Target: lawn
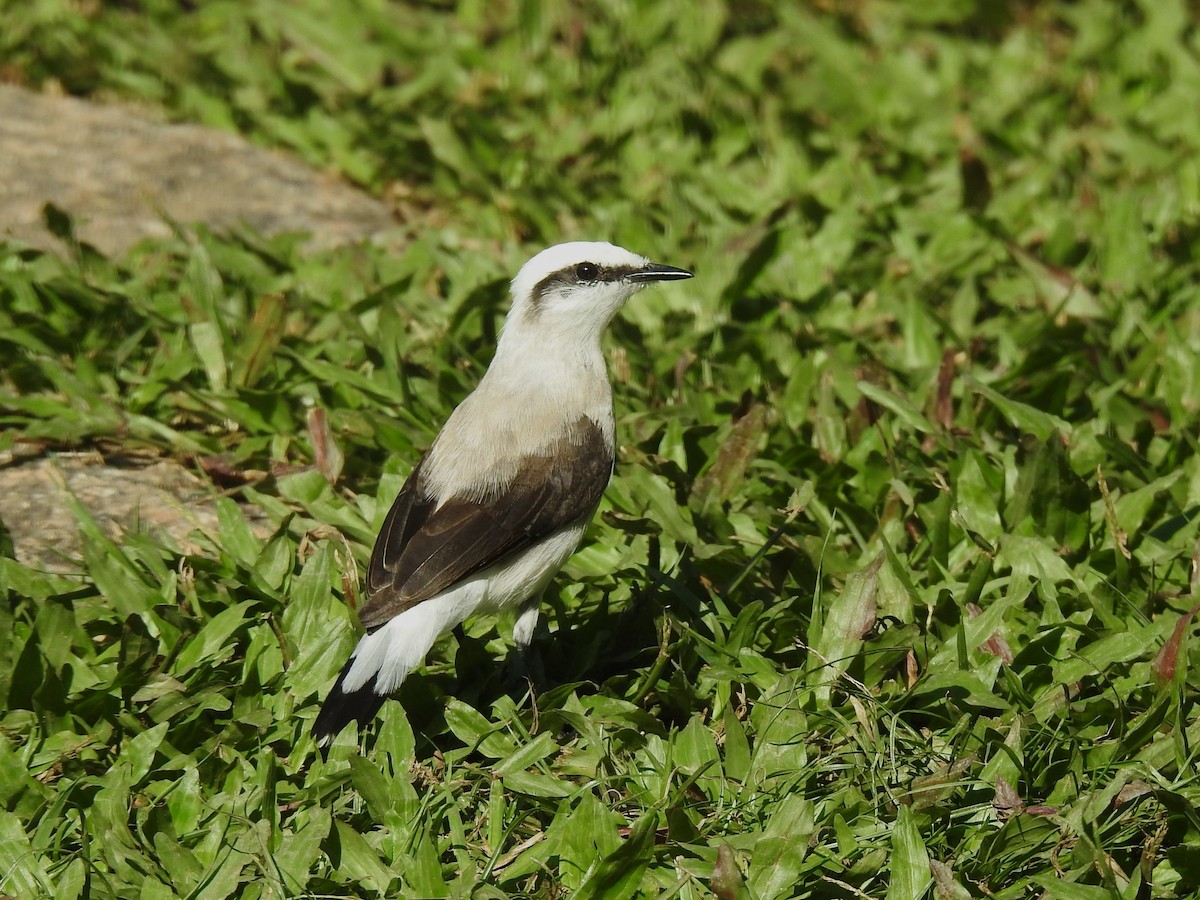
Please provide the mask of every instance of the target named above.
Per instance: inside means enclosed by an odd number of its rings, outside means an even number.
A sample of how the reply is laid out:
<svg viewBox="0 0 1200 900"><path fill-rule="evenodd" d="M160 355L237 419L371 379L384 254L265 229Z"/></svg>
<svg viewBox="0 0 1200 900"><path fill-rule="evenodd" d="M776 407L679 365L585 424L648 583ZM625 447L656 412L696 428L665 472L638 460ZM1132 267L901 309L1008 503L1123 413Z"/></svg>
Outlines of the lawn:
<svg viewBox="0 0 1200 900"><path fill-rule="evenodd" d="M0 62L6 80L155 109L163 117L240 132L390 199L399 224L389 243L306 252L302 238L186 231L108 259L84 246L64 258L0 243L0 451L172 458L216 481L221 525L188 552L145 530L112 541L79 507L84 552L73 575L24 568L1 540L0 894L21 898L512 897L1164 898L1200 896L1200 646L1196 611L1200 550L1200 26L1186 1L836 0L807 3L496 2L25 2L0 5ZM564 239L608 239L697 275L637 296L609 336L619 443L617 473L582 548L546 594L548 626L538 638L546 676L535 697L505 678L512 621L476 620L442 642L363 736L346 731L323 763L307 731L357 633L352 610L373 535L408 470L487 365L515 269L536 250ZM267 515L269 534L250 529L247 503Z"/></svg>

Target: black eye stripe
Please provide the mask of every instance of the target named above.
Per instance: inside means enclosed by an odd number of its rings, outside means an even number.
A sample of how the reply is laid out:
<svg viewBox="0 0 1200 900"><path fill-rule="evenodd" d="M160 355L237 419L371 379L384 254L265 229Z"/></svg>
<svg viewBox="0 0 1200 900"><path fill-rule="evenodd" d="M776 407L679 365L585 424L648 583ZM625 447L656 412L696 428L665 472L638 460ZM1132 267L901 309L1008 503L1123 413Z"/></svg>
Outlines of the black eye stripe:
<svg viewBox="0 0 1200 900"><path fill-rule="evenodd" d="M603 266L591 262L585 261L564 268L548 275L535 285L531 293L532 304L535 309L541 306L548 294L554 290L571 285L621 281L640 269L635 266Z"/></svg>

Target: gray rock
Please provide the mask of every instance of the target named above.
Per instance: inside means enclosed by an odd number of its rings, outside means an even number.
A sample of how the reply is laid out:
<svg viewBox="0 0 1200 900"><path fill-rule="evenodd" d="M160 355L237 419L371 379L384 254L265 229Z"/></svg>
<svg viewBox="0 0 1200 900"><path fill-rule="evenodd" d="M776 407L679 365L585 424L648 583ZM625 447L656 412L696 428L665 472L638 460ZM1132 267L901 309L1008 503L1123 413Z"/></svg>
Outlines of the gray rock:
<svg viewBox="0 0 1200 900"><path fill-rule="evenodd" d="M0 494L5 500L0 516L12 540L17 561L29 567L57 573L81 573L82 542L69 499L72 495L84 506L107 536L119 543L129 532L144 532L189 554L201 552L193 537L197 530L216 537L220 533L212 486L172 460L160 460L134 467L119 467L107 464L95 453L67 453L0 467ZM243 515L259 538L271 534L271 525L262 511L250 505L241 505Z"/></svg>
<svg viewBox="0 0 1200 900"><path fill-rule="evenodd" d="M118 254L140 239L171 235L163 216L185 225L202 222L217 230L244 223L266 234L296 231L310 232L314 247L325 247L374 236L396 225L386 204L282 154L255 147L239 137L199 126L155 123L123 107L98 105L71 98L41 94L0 84L0 236L13 237L40 248L59 251L65 248L43 227L43 206L49 201L73 215L77 237L109 255Z"/></svg>

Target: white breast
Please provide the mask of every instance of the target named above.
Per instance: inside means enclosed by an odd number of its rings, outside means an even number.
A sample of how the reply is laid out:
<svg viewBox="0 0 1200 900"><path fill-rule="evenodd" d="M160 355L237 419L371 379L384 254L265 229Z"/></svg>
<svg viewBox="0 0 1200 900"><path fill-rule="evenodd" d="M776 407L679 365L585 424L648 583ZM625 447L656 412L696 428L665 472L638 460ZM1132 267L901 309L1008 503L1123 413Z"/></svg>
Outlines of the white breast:
<svg viewBox="0 0 1200 900"><path fill-rule="evenodd" d="M542 453L559 440L565 429L585 414L595 422L611 447L614 434L612 394L602 363L584 368L549 362L537 369L537 377L511 371L513 367L497 359L474 392L456 408L437 437L423 468L431 497L482 496L512 482L525 457Z"/></svg>

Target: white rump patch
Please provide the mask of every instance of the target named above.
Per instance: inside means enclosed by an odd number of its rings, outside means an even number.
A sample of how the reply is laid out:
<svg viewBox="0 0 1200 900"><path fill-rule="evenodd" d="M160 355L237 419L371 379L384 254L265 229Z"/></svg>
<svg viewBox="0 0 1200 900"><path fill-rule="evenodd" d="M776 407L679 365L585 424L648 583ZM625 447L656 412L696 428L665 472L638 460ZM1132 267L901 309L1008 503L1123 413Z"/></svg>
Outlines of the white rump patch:
<svg viewBox="0 0 1200 900"><path fill-rule="evenodd" d="M354 661L343 683L342 691L352 694L376 675L375 693L384 696L396 690L412 670L421 664L438 638L464 620L481 603L486 587L482 581L472 580L439 596L422 602L391 619L386 625L362 638L352 656Z"/></svg>

